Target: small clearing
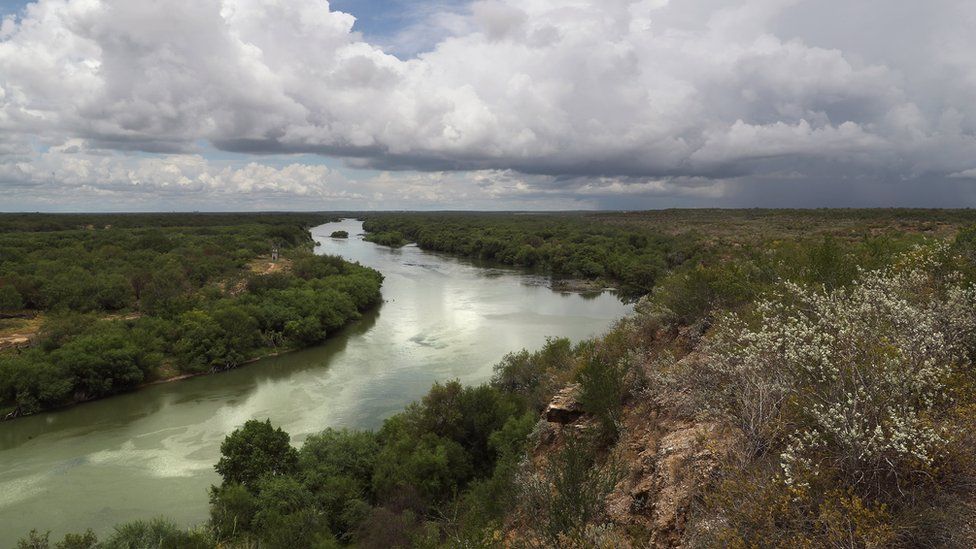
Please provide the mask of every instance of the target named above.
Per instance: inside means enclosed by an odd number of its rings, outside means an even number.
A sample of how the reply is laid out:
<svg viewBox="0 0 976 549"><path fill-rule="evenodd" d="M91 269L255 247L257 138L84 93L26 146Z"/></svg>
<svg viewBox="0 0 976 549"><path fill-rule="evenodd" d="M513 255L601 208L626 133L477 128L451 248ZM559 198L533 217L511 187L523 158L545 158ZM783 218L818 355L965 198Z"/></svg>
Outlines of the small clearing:
<svg viewBox="0 0 976 549"><path fill-rule="evenodd" d="M12 349L29 347L39 332L43 319L41 315L37 315L27 318L18 318L0 319L0 351L8 349Z"/></svg>

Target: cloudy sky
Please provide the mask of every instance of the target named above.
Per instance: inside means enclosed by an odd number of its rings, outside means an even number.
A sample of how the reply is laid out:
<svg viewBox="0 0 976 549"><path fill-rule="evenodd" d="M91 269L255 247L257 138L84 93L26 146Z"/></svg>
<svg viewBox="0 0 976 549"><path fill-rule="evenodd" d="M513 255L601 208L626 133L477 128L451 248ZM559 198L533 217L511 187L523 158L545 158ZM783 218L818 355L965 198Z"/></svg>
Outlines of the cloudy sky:
<svg viewBox="0 0 976 549"><path fill-rule="evenodd" d="M976 206L976 1L957 0L333 0L0 0L0 210L503 209L624 209L695 206Z"/></svg>

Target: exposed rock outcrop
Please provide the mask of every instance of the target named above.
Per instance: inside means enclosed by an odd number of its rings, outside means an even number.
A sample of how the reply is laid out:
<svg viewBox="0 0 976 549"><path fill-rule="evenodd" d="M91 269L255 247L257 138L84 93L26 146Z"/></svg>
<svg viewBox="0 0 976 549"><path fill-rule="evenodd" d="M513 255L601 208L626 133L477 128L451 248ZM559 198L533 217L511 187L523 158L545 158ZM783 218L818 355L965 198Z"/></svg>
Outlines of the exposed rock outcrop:
<svg viewBox="0 0 976 549"><path fill-rule="evenodd" d="M732 463L741 446L741 435L733 428L720 422L695 420L655 401L645 400L630 403L624 410L620 439L606 451L607 458L622 466L625 473L607 499L604 526L611 525L619 531L644 531L646 547L684 547L686 537L686 526L691 519L695 500L728 463ZM576 399L579 387L570 385L557 394L545 411L546 427L540 435L532 457L537 467L562 444L568 428L573 430L586 429L589 424Z"/></svg>
<svg viewBox="0 0 976 549"><path fill-rule="evenodd" d="M566 424L573 423L584 415L584 411L577 400L579 386L575 384L563 389L554 396L547 407L544 413L545 419L551 423Z"/></svg>
<svg viewBox="0 0 976 549"><path fill-rule="evenodd" d="M619 484L608 500L608 513L613 523L640 525L650 533L651 547L681 547L686 524L693 501L721 465L738 446L736 432L719 423L672 419L653 412L643 417L647 420L643 428L635 425L637 417L630 417L631 428L626 430L617 447L630 469L628 477Z"/></svg>

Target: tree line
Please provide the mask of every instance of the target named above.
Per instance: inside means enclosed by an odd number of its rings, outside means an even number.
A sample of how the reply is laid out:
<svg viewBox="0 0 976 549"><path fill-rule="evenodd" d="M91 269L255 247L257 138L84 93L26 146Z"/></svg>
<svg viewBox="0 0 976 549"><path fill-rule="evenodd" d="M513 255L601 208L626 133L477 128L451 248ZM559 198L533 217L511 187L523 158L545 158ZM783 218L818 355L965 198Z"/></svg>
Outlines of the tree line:
<svg viewBox="0 0 976 549"><path fill-rule="evenodd" d="M0 351L0 407L6 407L5 414L20 415L112 394L161 378L228 369L268 353L316 344L379 301L382 276L374 270L330 256L314 256L307 223L322 220L316 217L223 215L196 217L188 214L172 219L185 224L157 226L159 215L63 218L34 220L36 230L0 232L0 310L14 316L40 314L43 320L36 342L30 349ZM269 273L251 272L250 261L269 254L272 248L281 248L286 268ZM108 227L59 230L51 225L95 220L115 222ZM118 218L137 226L137 219L149 226L119 227ZM0 216L0 223L26 224L19 216L12 222Z"/></svg>
<svg viewBox="0 0 976 549"><path fill-rule="evenodd" d="M540 270L555 276L607 281L618 286L626 295L637 296L647 293L665 273L695 257L700 248L694 238L669 236L659 232L595 222L582 215L550 215L452 214L446 213L428 214L411 213L407 214L367 214L363 227L368 232L367 240L386 245L401 246L408 241L416 242L419 247L465 257Z"/></svg>

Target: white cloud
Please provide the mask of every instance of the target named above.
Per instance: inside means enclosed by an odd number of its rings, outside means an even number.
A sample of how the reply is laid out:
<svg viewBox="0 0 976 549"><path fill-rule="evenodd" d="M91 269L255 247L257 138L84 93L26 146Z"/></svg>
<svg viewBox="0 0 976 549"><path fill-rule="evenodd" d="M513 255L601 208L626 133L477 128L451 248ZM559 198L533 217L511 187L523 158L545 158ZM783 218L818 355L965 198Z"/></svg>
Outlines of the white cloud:
<svg viewBox="0 0 976 549"><path fill-rule="evenodd" d="M0 29L0 155L8 155L0 170L9 181L35 180L50 170L31 150L83 140L86 150L134 150L175 154L137 164L132 175L117 172L118 159L60 161L55 179L67 185L87 181L187 191L229 189L242 193L274 190L299 195L315 192L319 166L238 166L222 176L191 154L201 139L238 152L317 153L348 158L351 166L442 172L517 173L528 190L564 190L565 177L592 179L575 187L583 197L599 189L624 193L681 190L689 180L715 179L713 194L725 191L727 178L772 175L791 163L800 176L833 173L899 179L965 173L976 153L976 64L973 57L976 4L962 0L891 4L872 0L856 7L842 0L478 0L466 14L445 13L440 27L451 31L428 52L402 60L361 39L350 15L330 10L325 0L38 0L17 20L6 18ZM415 173L396 177L407 187L425 176ZM871 25L892 18L882 33ZM838 31L824 28L836 19Z"/></svg>
<svg viewBox="0 0 976 549"><path fill-rule="evenodd" d="M972 169L964 170L959 172L953 173L949 175L950 178L961 179L976 179L976 168L970 168Z"/></svg>
<svg viewBox="0 0 976 549"><path fill-rule="evenodd" d="M754 125L738 120L728 128L706 132L704 145L691 155L692 161L703 164L718 163L732 159L744 160L789 156L819 156L842 160L866 153L880 154L888 144L882 137L867 131L861 126L852 122L846 122L837 126L827 125L815 128L806 119L801 119L797 124L779 122L763 125Z"/></svg>
<svg viewBox="0 0 976 549"><path fill-rule="evenodd" d="M564 179L543 175L526 175L510 170L483 170L463 172L379 172L365 177L300 160L274 165L259 161L222 163L194 154L144 155L109 153L88 150L84 142L73 139L62 146L0 164L0 179L8 190L18 196L23 210L29 204L75 210L80 206L115 209L145 206L145 202L162 201L179 209L234 209L243 206L266 209L302 208L328 210L389 209L591 209L614 197L652 196L656 198L721 197L725 183L708 180L656 180L605 178L580 178ZM0 212L14 204L0 203Z"/></svg>
<svg viewBox="0 0 976 549"><path fill-rule="evenodd" d="M0 163L0 179L14 185L26 192L44 192L84 188L116 193L141 193L219 196L252 193L270 195L280 194L331 199L355 199L363 197L348 188L349 183L343 175L325 166L294 163L278 167L252 162L239 166L219 166L198 155L174 155L146 157L83 152L77 142L69 142L65 146L15 162Z"/></svg>

